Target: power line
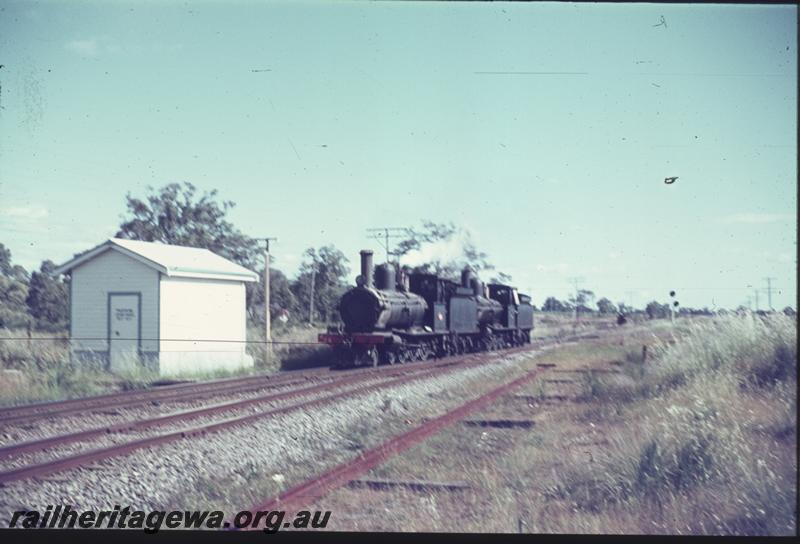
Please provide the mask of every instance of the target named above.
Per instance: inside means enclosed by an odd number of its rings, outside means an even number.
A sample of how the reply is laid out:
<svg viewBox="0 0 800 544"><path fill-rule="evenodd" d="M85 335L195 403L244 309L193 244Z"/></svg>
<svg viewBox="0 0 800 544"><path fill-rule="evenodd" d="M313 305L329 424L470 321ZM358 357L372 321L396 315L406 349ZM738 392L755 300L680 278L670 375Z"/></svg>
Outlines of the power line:
<svg viewBox="0 0 800 544"><path fill-rule="evenodd" d="M386 250L386 262L390 262L390 256L392 253L390 250L390 239L397 238L406 238L410 236L411 230L406 227L381 227L377 228L370 228L366 229L369 237L378 241L381 246Z"/></svg>
<svg viewBox="0 0 800 544"><path fill-rule="evenodd" d="M771 295L772 295L772 290L771 281L776 279L778 278L771 277L767 277L763 279L765 279L767 283L767 284L768 305L770 310L773 310Z"/></svg>

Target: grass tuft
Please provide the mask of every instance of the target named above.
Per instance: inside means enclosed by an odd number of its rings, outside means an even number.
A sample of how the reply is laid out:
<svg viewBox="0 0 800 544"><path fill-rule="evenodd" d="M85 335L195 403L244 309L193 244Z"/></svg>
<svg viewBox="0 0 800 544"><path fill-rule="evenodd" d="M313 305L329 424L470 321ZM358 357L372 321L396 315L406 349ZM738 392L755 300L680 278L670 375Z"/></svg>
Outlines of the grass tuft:
<svg viewBox="0 0 800 544"><path fill-rule="evenodd" d="M615 376L587 376L582 398L593 415L605 413L599 406L616 405L627 428L617 429L619 435L602 466L572 466L563 471L556 496L573 503L581 510L604 515L609 520L624 507L653 508L677 519L680 500L693 507L688 532L757 535L793 532L796 461L791 440L796 434L796 390L797 382L796 321L781 314L763 317L741 316L683 324L675 342L658 342L644 363L631 352L625 359L625 379ZM687 532L686 526L673 526L668 518L659 532Z"/></svg>

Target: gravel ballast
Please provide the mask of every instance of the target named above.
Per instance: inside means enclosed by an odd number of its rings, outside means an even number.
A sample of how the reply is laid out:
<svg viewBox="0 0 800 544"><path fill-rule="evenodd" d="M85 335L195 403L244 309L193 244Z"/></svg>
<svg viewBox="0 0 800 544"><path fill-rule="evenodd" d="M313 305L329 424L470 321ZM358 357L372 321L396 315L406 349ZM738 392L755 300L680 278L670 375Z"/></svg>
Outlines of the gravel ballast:
<svg viewBox="0 0 800 544"><path fill-rule="evenodd" d="M535 356L535 351L509 355L491 354L501 361L480 367L456 368L441 376L421 379L380 390L342 399L333 404L322 405L210 434L137 451L126 456L97 462L91 465L54 474L39 480L30 479L9 483L0 488L0 514L7 524L14 510L45 509L47 505L67 504L78 510L113 509L115 504L145 510L170 509L206 509L210 504L194 504L192 497L204 496L201 489L211 480L215 486L228 490L228 497L244 496L251 492L262 500L270 497L250 488L252 475L276 475L275 481L292 484L294 475L308 477L356 455L358 450L371 447L402 431L402 425L420 417L431 417L465 402L481 393L493 379L503 375L505 381L520 361ZM468 397L454 393L460 389L470 392ZM237 510L253 504L236 504Z"/></svg>

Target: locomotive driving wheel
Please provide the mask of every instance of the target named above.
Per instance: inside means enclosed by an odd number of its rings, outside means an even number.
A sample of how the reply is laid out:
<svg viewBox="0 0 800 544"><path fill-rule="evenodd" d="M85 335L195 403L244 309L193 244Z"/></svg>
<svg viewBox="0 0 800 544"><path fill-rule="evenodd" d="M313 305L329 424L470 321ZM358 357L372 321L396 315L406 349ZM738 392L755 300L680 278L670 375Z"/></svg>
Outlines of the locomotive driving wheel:
<svg viewBox="0 0 800 544"><path fill-rule="evenodd" d="M399 355L392 350L387 349L387 350L383 352L382 358L385 363L389 365L393 365L399 362Z"/></svg>
<svg viewBox="0 0 800 544"><path fill-rule="evenodd" d="M377 367L379 363L379 357L377 349L373 348L361 352L357 359L357 366L373 367Z"/></svg>
<svg viewBox="0 0 800 544"><path fill-rule="evenodd" d="M437 351L436 346L432 344L428 344L425 348L425 360L428 360L435 359L437 355Z"/></svg>

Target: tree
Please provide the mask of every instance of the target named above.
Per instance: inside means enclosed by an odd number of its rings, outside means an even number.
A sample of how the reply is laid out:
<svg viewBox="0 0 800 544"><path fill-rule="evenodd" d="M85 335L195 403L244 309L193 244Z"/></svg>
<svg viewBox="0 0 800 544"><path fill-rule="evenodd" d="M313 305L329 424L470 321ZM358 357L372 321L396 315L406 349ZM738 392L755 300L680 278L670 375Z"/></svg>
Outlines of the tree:
<svg viewBox="0 0 800 544"><path fill-rule="evenodd" d="M416 272L432 273L459 279L461 271L465 266L469 266L476 272L495 270L494 266L488 262L488 254L478 250L467 230L456 227L453 223L437 223L430 221L424 221L421 228L415 228L409 229L409 237L397 243L397 248L393 253L401 263L410 266Z"/></svg>
<svg viewBox="0 0 800 544"><path fill-rule="evenodd" d="M413 228L408 229L409 237L399 242L394 254L399 257L407 254L412 251L420 250L423 244L428 244L444 240L449 240L456 234L457 229L453 223L437 223L430 221L423 221L422 227L417 229Z"/></svg>
<svg viewBox="0 0 800 544"><path fill-rule="evenodd" d="M566 304L551 296L547 298L542 306L542 311L549 312L564 312L570 309Z"/></svg>
<svg viewBox="0 0 800 544"><path fill-rule="evenodd" d="M28 295L27 274L23 267L13 264L10 250L0 243L0 328L15 328L28 326L31 321L27 311L26 299Z"/></svg>
<svg viewBox="0 0 800 544"><path fill-rule="evenodd" d="M700 315L711 315L711 312L705 307L701 309L694 308L682 306L677 310L678 315L689 315L693 316Z"/></svg>
<svg viewBox="0 0 800 544"><path fill-rule="evenodd" d="M230 201L218 202L216 189L198 196L196 187L189 182L168 184L157 190L148 185L145 199L134 198L129 192L126 196L127 217L124 217L116 236L128 239L204 248L231 260L251 270L255 270L262 257L263 253L256 240L247 236L234 227L226 218L227 213L236 205ZM259 297L256 293L261 290L260 300L263 316L263 283L246 283L247 312L252 317L256 312L252 304L258 303ZM263 279L263 263L259 277Z"/></svg>
<svg viewBox="0 0 800 544"><path fill-rule="evenodd" d="M123 217L123 221L116 236L122 238L204 248L254 270L258 262L261 251L256 240L245 235L226 220L226 215L236 205L230 201L216 202L217 190L198 195L196 186L188 182L182 184L171 183L156 190L152 186L147 187L148 194L144 199L134 198L129 192L126 196L127 217Z"/></svg>
<svg viewBox="0 0 800 544"><path fill-rule="evenodd" d="M578 312L583 313L591 313L592 311L590 307L591 301L593 301L595 297L594 291L582 289L577 292L576 296L570 297L569 301L576 307Z"/></svg>
<svg viewBox="0 0 800 544"><path fill-rule="evenodd" d="M645 306L645 311L649 319L664 318L668 317L670 312L670 308L668 304L661 304L656 301L652 301Z"/></svg>
<svg viewBox="0 0 800 544"><path fill-rule="evenodd" d="M31 316L35 319L37 328L41 328L49 330L62 330L67 328L69 308L67 285L54 274L55 265L51 260L47 260L42 263L39 271L31 274L26 303Z"/></svg>
<svg viewBox="0 0 800 544"><path fill-rule="evenodd" d="M10 277L13 266L12 265L11 252L4 244L0 243L0 275L6 277Z"/></svg>
<svg viewBox="0 0 800 544"><path fill-rule="evenodd" d="M338 320L338 302L342 295L348 289L347 276L349 272L348 259L339 249L332 245L327 245L318 249L308 248L304 253L304 259L300 265L297 279L292 283L291 290L299 306L297 310L298 318L305 322L308 318L310 308L312 275L314 287L313 293L315 314L312 320L327 322Z"/></svg>
<svg viewBox="0 0 800 544"><path fill-rule="evenodd" d="M27 286L23 283L8 278L0 275L0 328L15 328L27 326L30 322L30 317L27 312L27 307L25 303L28 292Z"/></svg>
<svg viewBox="0 0 800 544"><path fill-rule="evenodd" d="M11 252L4 244L0 243L0 275L13 280L24 283L27 283L28 279L28 275L26 270L22 266L13 264Z"/></svg>
<svg viewBox="0 0 800 544"><path fill-rule="evenodd" d="M291 284L283 272L270 266L270 312L273 317L282 310L288 310L291 316L295 316L298 309L294 295L291 289ZM258 272L261 281L257 283L247 283L246 288L248 316L252 323L264 326L264 286L263 282L264 270L263 264Z"/></svg>
<svg viewBox="0 0 800 544"><path fill-rule="evenodd" d="M498 271L490 280L491 283L496 283L508 285L513 281L511 275Z"/></svg>
<svg viewBox="0 0 800 544"><path fill-rule="evenodd" d="M596 304L600 313L603 314L612 314L617 312L617 308L608 298L604 297L598 300Z"/></svg>

